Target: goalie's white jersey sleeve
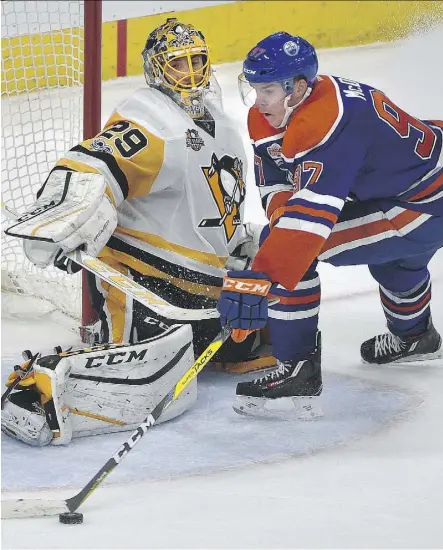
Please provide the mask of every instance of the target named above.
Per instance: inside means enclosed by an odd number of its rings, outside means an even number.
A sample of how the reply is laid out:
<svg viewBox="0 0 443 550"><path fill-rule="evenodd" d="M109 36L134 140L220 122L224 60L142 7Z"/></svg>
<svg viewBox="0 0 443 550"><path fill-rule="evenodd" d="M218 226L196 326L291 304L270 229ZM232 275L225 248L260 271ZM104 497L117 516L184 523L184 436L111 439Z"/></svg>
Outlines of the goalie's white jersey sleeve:
<svg viewBox="0 0 443 550"><path fill-rule="evenodd" d="M182 288L186 284L188 291L216 296L216 289L228 257L236 246L240 228L245 197L246 155L241 137L234 125L221 111L216 104L206 103L212 119L196 123L165 95L154 89L144 88L137 91L118 106L98 136L75 147L60 160L58 165L80 171L101 173L105 177L108 187L107 192L118 209L118 226L114 235L101 255L130 267L143 274L168 279ZM185 269L179 273L188 273L189 277L180 275L174 282L174 265ZM201 275L193 280L193 272Z"/></svg>

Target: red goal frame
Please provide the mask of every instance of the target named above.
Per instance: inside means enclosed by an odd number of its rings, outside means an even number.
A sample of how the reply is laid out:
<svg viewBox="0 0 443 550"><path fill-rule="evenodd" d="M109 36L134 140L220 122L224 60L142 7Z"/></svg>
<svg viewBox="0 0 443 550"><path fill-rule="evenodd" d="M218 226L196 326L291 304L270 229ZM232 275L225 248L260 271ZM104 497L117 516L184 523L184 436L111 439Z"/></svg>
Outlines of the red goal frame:
<svg viewBox="0 0 443 550"><path fill-rule="evenodd" d="M83 140L90 139L99 133L101 129L101 111L102 99L101 94L102 72L102 0L84 0L84 79L83 102ZM96 314L92 307L85 270L83 270L82 277L82 327L96 321Z"/></svg>

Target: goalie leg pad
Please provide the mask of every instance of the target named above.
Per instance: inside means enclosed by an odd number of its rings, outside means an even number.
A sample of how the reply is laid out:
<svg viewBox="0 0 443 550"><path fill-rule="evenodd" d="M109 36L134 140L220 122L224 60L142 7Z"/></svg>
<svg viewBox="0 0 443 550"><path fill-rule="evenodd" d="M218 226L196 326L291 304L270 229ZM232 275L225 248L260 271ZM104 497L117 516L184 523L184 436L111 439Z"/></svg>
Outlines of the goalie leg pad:
<svg viewBox="0 0 443 550"><path fill-rule="evenodd" d="M41 357L35 364L31 389L21 390L11 394L2 411L2 430L10 436L33 446L40 446L48 444L61 445L69 443L72 437L77 437L132 430L137 427L169 392L190 367L194 361L192 331L190 325L174 325L162 334L135 344L108 344ZM157 422L163 422L175 418L193 405L197 397L197 382L194 378L186 389L167 407Z"/></svg>
<svg viewBox="0 0 443 550"><path fill-rule="evenodd" d="M174 325L162 334L134 344L107 344L93 348L87 353L71 353L72 370L68 383L69 404L74 437L101 434L135 429L149 414L167 394L190 367L194 360L192 340L192 330L190 325ZM163 422L179 415L192 406L197 397L197 383L195 378L185 390L165 410L157 422Z"/></svg>

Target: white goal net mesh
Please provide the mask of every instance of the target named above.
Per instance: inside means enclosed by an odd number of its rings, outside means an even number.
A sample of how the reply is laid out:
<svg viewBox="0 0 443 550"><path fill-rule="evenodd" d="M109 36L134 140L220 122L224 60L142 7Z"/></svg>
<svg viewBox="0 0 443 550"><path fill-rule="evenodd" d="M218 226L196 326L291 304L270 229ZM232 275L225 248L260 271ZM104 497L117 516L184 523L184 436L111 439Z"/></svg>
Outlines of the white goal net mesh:
<svg viewBox="0 0 443 550"><path fill-rule="evenodd" d="M71 147L82 140L83 97L83 38L84 2L79 0L51 1L25 1L1 1L2 37L2 89L1 93L2 133L2 203L21 213L31 206L39 189L57 160ZM2 245L1 258L3 299L5 292L38 298L77 319L81 317L81 274L70 276L54 268L42 270L32 265L24 256L21 242L17 239L5 236L3 231L10 223L2 209Z"/></svg>

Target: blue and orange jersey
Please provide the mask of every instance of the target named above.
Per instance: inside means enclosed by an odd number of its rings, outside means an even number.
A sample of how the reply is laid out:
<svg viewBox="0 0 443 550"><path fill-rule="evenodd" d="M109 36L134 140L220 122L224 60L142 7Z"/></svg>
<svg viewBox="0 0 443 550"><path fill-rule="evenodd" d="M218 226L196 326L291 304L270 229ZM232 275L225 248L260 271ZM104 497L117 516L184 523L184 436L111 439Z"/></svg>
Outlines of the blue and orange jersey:
<svg viewBox="0 0 443 550"><path fill-rule="evenodd" d="M272 127L255 107L250 109L248 117L249 133L253 144L256 180L270 224L271 230L254 261L254 269L266 273L273 281L293 290L323 248L347 200L358 201L381 199L397 200L404 208L434 215L443 215L443 122L416 119L398 107L381 91L370 86L340 77L320 76L310 96L294 111L286 128L278 129Z"/></svg>

